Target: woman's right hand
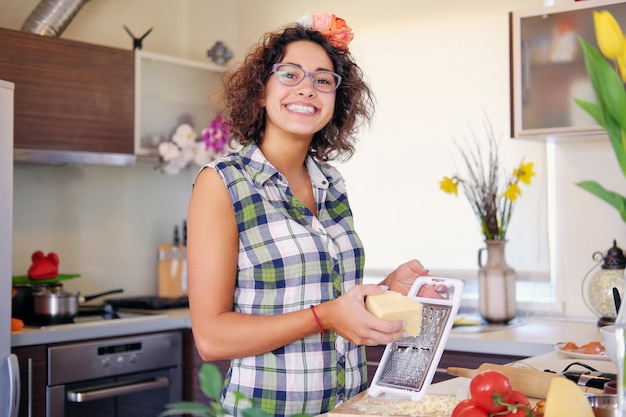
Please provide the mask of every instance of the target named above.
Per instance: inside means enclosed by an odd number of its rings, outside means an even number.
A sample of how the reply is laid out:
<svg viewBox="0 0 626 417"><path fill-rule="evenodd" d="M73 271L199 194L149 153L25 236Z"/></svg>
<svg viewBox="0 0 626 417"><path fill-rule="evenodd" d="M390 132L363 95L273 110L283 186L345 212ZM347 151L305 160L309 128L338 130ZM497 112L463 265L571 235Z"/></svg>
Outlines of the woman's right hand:
<svg viewBox="0 0 626 417"><path fill-rule="evenodd" d="M363 285L357 285L336 299L321 304L315 308L324 328L333 331L354 344L370 346L389 343L400 339L404 334L401 321L391 321L380 319L371 314L365 307L365 298L369 295L379 294L385 291L375 284L367 284Z"/></svg>

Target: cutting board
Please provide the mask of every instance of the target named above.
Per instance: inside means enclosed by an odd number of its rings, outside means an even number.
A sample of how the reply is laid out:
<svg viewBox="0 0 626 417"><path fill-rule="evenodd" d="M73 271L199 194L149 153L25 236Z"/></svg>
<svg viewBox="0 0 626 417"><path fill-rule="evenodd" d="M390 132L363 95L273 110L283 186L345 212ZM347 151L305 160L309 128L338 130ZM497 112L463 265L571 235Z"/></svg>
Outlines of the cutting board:
<svg viewBox="0 0 626 417"><path fill-rule="evenodd" d="M158 247L158 297L173 298L181 297L187 294L187 272L186 249L183 245L176 246L169 244L160 244Z"/></svg>
<svg viewBox="0 0 626 417"><path fill-rule="evenodd" d="M329 417L378 417L382 416L389 417L406 417L415 416L415 414L388 414L392 410L401 402L412 402L407 398L386 398L384 394L376 398L370 397L366 390L327 413ZM434 416L441 417L442 415L430 414L432 415L423 415L423 417L427 417Z"/></svg>

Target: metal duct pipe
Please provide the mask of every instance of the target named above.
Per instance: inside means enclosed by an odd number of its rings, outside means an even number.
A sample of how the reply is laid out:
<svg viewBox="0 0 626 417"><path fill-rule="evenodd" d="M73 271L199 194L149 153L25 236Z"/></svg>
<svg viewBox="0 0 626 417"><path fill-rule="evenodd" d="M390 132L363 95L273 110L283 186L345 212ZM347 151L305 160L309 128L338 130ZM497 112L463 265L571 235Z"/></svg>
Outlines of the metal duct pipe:
<svg viewBox="0 0 626 417"><path fill-rule="evenodd" d="M81 8L88 0L41 0L22 25L22 30L44 36L59 37L76 15Z"/></svg>

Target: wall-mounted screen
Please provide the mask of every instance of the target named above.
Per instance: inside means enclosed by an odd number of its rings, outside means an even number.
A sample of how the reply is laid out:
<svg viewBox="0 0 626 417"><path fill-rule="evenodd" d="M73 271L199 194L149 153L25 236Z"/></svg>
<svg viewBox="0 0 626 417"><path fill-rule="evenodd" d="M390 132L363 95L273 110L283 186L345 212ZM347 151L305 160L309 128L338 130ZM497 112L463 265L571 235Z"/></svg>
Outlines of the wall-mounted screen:
<svg viewBox="0 0 626 417"><path fill-rule="evenodd" d="M593 11L608 10L622 27L626 27L626 2L611 0L587 0L530 10L510 12L511 128L512 138L584 135L591 136L603 133L603 129L584 111L573 100L578 98L596 102L595 96L585 69L583 53L579 41L579 36L597 47L593 18Z"/></svg>

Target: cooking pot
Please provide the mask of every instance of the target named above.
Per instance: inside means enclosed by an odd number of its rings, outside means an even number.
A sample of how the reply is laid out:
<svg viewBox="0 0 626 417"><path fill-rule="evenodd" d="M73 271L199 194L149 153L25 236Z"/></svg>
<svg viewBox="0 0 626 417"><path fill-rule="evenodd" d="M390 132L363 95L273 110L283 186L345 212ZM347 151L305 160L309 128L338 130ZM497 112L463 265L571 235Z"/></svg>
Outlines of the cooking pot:
<svg viewBox="0 0 626 417"><path fill-rule="evenodd" d="M33 324L35 320L34 298L34 294L45 290L58 291L63 290L63 283L59 282L54 283L38 284L15 284L12 288L12 317L20 319L26 324Z"/></svg>
<svg viewBox="0 0 626 417"><path fill-rule="evenodd" d="M34 313L35 321L40 325L70 323L78 313L80 304L106 295L123 292L122 288L86 296L81 296L79 292L75 292L65 291L61 289L43 289L45 290L33 294L34 302Z"/></svg>

